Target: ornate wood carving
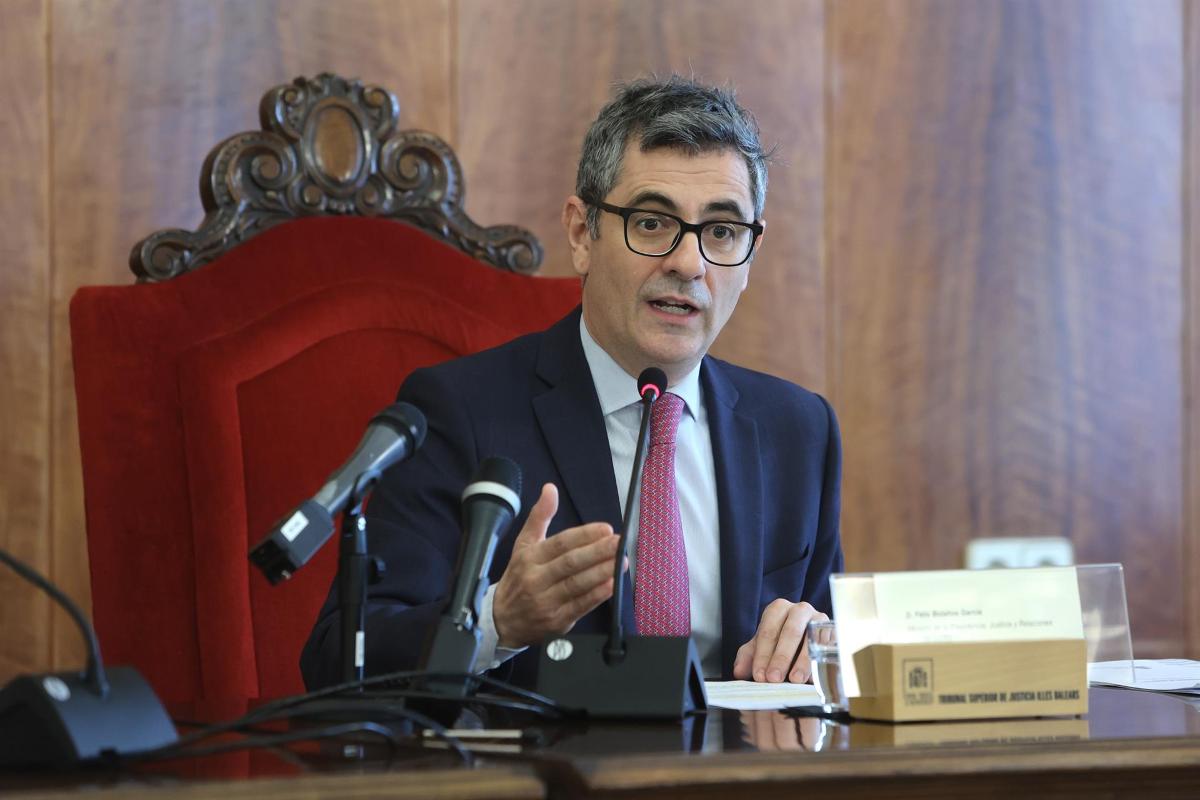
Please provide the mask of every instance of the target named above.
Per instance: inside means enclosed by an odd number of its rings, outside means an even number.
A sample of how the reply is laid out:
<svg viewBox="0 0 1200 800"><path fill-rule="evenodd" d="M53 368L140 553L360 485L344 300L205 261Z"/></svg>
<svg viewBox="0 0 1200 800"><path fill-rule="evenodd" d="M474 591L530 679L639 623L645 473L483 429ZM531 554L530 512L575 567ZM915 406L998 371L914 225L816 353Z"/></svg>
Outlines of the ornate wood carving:
<svg viewBox="0 0 1200 800"><path fill-rule="evenodd" d="M206 215L198 230L164 229L145 238L134 246L129 263L139 282L167 280L197 268L275 224L310 215L352 214L390 218L413 224L496 268L531 274L540 266L544 251L530 231L511 225L481 227L462 210L465 191L461 167L450 147L436 135L422 131L394 131L401 111L396 97L382 88L324 73L312 79L301 77L267 91L260 104L261 131L239 133L223 141L206 157L201 174L201 196Z"/></svg>

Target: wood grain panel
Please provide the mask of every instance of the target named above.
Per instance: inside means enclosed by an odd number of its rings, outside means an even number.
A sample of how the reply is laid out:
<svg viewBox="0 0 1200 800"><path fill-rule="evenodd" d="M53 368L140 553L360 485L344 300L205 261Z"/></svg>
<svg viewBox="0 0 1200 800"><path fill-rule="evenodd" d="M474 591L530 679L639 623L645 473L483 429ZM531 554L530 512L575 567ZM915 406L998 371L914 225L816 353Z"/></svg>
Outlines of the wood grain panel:
<svg viewBox="0 0 1200 800"><path fill-rule="evenodd" d="M204 155L221 139L238 131L258 128L258 101L266 89L299 75L332 71L389 87L402 101L402 125L442 131L449 129L450 15L448 0L395 3L388 0L299 0L268 2L189 0L54 0L52 125L57 134L53 168L56 269L53 282L54 572L56 579L76 597L89 597L78 442L67 318L68 300L79 285L133 282L125 263L134 240L165 226L196 227L202 216L196 181ZM80 656L75 633L62 624L55 628L56 662L76 663Z"/></svg>
<svg viewBox="0 0 1200 800"><path fill-rule="evenodd" d="M836 326L834 384L846 438L844 529L849 566L854 569L956 567L969 537L1046 534L1070 536L1080 562L1123 562L1138 653L1149 656L1182 649L1181 342L1181 9L1176 1L1054 0L962 4L932 0L846 0L830 4L829 258L835 278L831 314Z"/></svg>
<svg viewBox="0 0 1200 800"><path fill-rule="evenodd" d="M49 134L46 122L46 0L16 0L0 4L0 152L4 165L0 172L0 546L42 573L49 571L49 464L50 352L47 334L50 265L49 260L48 186ZM49 602L42 593L25 583L6 567L0 566L0 686L18 673L42 668L49 653Z"/></svg>
<svg viewBox="0 0 1200 800"><path fill-rule="evenodd" d="M749 14L725 2L611 0L607 2L563 3L552 0L462 0L458 17L458 151L469 180L468 209L482 221L515 219L532 228L546 245L546 275L572 274L559 218L564 199L573 193L580 144L588 125L609 98L614 82L673 71L736 86L740 101L757 115L765 141L779 144L766 205L767 234L739 308L713 351L721 356L823 390L825 370L824 313L825 294L821 239L823 227L823 5L818 1L760 0Z"/></svg>
<svg viewBox="0 0 1200 800"><path fill-rule="evenodd" d="M1185 150L1183 279L1184 283L1184 349L1183 368L1185 395L1183 484L1185 495L1185 514L1183 559L1185 593L1182 604L1185 615L1187 656L1200 659L1200 417L1200 269L1200 5L1194 0L1186 0L1184 7L1184 125L1183 138Z"/></svg>

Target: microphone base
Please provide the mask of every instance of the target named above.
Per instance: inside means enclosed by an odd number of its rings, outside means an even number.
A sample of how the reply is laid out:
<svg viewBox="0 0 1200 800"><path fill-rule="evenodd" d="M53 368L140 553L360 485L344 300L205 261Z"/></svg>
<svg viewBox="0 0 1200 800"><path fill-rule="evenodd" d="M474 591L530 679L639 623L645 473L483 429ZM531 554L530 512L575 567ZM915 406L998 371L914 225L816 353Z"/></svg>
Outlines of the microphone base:
<svg viewBox="0 0 1200 800"><path fill-rule="evenodd" d="M126 755L171 744L177 740L176 730L149 684L132 667L116 667L108 670L109 692L103 697L94 694L77 672L18 676L0 691L0 767L29 766L66 767L112 755Z"/></svg>
<svg viewBox="0 0 1200 800"><path fill-rule="evenodd" d="M537 692L552 698L565 709L584 712L590 716L603 718L676 719L707 711L707 702L700 662L691 637L657 637L635 636L625 639L625 657L612 663L606 661L603 651L609 637L603 634L578 634L549 639L544 643L539 663Z"/></svg>
<svg viewBox="0 0 1200 800"><path fill-rule="evenodd" d="M419 664L420 671L434 673L470 673L478 652L481 635L477 628L467 629L456 624L450 616L441 616L427 641ZM468 681L464 678L441 678L427 677L419 680L418 684L428 691L450 697L465 698L468 694Z"/></svg>

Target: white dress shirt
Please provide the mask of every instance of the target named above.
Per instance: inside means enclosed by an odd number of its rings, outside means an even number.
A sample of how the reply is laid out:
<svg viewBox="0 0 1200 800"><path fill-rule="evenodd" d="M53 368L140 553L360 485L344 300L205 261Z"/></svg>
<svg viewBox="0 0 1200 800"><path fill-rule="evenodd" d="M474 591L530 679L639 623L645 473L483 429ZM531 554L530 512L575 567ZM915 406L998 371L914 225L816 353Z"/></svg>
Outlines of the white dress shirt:
<svg viewBox="0 0 1200 800"><path fill-rule="evenodd" d="M697 366L668 390L684 399L685 406L676 437L676 482L688 562L692 634L706 678L720 678L721 607L720 588L719 529L715 470L707 415ZM642 412L635 377L628 374L593 339L581 317L580 334L585 357L593 379L605 423L621 510L625 507ZM496 587L494 583L485 594L480 615L481 645L474 666L476 672L495 667L522 650L499 647L491 608ZM636 587L636 546L640 504L634 500L627 546L631 577ZM625 597L625 603L632 604L632 597Z"/></svg>

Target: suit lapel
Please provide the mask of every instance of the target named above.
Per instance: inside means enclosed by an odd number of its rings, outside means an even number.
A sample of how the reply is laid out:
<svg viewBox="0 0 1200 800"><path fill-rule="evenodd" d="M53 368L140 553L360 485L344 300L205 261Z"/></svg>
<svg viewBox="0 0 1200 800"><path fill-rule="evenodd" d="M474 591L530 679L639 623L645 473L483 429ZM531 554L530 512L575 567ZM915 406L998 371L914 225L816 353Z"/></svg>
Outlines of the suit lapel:
<svg viewBox="0 0 1200 800"><path fill-rule="evenodd" d="M611 465L611 455L600 405L579 337L579 310L548 330L538 357L537 372L550 388L533 398L534 413L561 478L560 508L564 501L572 505L582 523L605 521L619 529L620 522L619 501Z"/></svg>
<svg viewBox="0 0 1200 800"><path fill-rule="evenodd" d="M547 331L538 357L537 372L550 388L533 399L534 413L560 476L560 515L564 502L572 505L580 523L609 522L619 534L622 525L621 512L606 429L593 379L583 352L579 331L579 309ZM624 602L622 615L624 628L630 632L635 631L632 608L632 588L627 572L623 579Z"/></svg>
<svg viewBox="0 0 1200 800"><path fill-rule="evenodd" d="M761 465L759 457L758 428L753 417L737 412L738 391L723 373L720 363L706 357L701 372L712 445L717 489L721 568L722 641L721 650L723 670L730 669L737 650L756 631L762 571L764 525Z"/></svg>

